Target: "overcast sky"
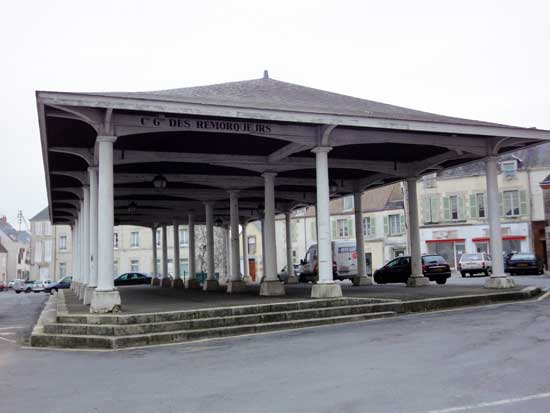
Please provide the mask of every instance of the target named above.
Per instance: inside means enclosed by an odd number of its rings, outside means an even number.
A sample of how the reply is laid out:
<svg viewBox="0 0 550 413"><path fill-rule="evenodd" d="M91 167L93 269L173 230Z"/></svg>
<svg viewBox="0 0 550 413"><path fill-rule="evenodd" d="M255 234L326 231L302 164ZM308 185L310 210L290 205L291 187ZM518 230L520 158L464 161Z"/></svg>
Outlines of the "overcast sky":
<svg viewBox="0 0 550 413"><path fill-rule="evenodd" d="M550 1L465 1L390 1L297 1L161 1L20 1L2 3L0 79L2 95L0 106L0 215L5 214L15 224L18 208L29 219L47 204L35 98L35 90L74 91L142 91L182 87L259 78L267 68L271 78L436 113L529 127L550 128Z"/></svg>

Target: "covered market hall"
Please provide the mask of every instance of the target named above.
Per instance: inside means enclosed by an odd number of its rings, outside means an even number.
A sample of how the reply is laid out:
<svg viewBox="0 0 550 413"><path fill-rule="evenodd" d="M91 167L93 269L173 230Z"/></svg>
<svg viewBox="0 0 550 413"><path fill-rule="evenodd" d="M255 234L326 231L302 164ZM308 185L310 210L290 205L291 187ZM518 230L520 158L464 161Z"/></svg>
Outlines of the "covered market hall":
<svg viewBox="0 0 550 413"><path fill-rule="evenodd" d="M162 269L158 287L201 289L206 293L218 289L214 265L215 248L213 226L219 220L230 227L230 273L226 293L238 293L248 289L240 270L239 225L255 220L263 220L265 270L259 292L260 296L283 296L289 286L278 281L276 263L277 248L285 247L290 281L293 277L293 259L289 241L290 215L294 208L316 206L318 257L318 281L311 289L312 298L342 297L341 286L333 281L329 201L333 198L354 195L356 254L364 257L361 194L368 189L405 180L408 190L406 205L412 272L407 285L420 288L429 282L422 274L416 180L424 174L483 159L486 165L489 231L492 257L502 256L502 240L498 209L497 156L550 140L550 132L432 114L274 80L265 72L261 79L168 90L128 93L76 93L41 91L36 92L50 219L53 224L71 224L74 243L72 288L93 314L117 311L124 305L113 281L113 225L138 225L152 228L153 247L158 228L162 228ZM166 227L187 223L189 231L189 278L184 282L175 264L173 280L168 274ZM207 278L201 284L196 277L195 225L206 225ZM514 287L513 280L505 274L502 260L494 260L492 274L485 286L489 288ZM286 246L276 245L275 214L286 214ZM354 285L368 285L373 283L366 273L364 260L358 260L358 273ZM179 262L179 250L174 248L174 262ZM175 245L179 245L178 231L174 231ZM157 263L155 247L152 262Z"/></svg>

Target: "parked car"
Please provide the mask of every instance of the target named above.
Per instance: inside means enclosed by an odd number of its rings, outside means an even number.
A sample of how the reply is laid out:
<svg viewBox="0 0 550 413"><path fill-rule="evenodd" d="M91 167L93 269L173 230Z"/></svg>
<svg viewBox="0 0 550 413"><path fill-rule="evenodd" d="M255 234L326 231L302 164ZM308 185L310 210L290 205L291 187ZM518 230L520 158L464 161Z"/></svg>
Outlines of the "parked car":
<svg viewBox="0 0 550 413"><path fill-rule="evenodd" d="M544 274L544 265L541 259L538 258L535 254L531 253L515 253L507 260L506 264L505 271L512 275L521 274Z"/></svg>
<svg viewBox="0 0 550 413"><path fill-rule="evenodd" d="M13 281L8 282L8 288L11 288L9 289L13 288L13 286L15 282L15 280L11 280Z"/></svg>
<svg viewBox="0 0 550 413"><path fill-rule="evenodd" d="M72 276L67 276L62 279L56 282L51 283L43 289L43 291L50 294L54 291L56 291L56 292L60 289L66 289L70 288L72 280Z"/></svg>
<svg viewBox="0 0 550 413"><path fill-rule="evenodd" d="M491 255L484 253L467 253L462 255L459 261L458 265L458 269L464 278L467 274L472 276L475 274L482 273L487 277L492 270L492 264Z"/></svg>
<svg viewBox="0 0 550 413"><path fill-rule="evenodd" d="M151 284L152 278L142 273L125 273L115 278L114 283L115 286L130 285Z"/></svg>
<svg viewBox="0 0 550 413"><path fill-rule="evenodd" d="M0 292L8 289L9 288L7 284L5 283L0 281Z"/></svg>
<svg viewBox="0 0 550 413"><path fill-rule="evenodd" d="M278 274L277 274L279 281L286 282L288 279L288 275L287 268L286 264ZM297 276L299 276L301 267L300 265L295 264L293 265L294 269L294 274Z"/></svg>
<svg viewBox="0 0 550 413"><path fill-rule="evenodd" d="M23 292L28 293L32 291L32 286L33 288L34 281L31 280L17 279L15 280L14 281L13 288L15 292L19 294L19 293Z"/></svg>
<svg viewBox="0 0 550 413"><path fill-rule="evenodd" d="M379 284L392 283L406 283L411 274L411 267L410 256L402 256L392 260L382 267L374 272L374 281ZM436 255L422 255L422 271L424 276L428 277L430 281L435 281L439 284L445 284L447 280L451 275L450 267L443 257Z"/></svg>
<svg viewBox="0 0 550 413"><path fill-rule="evenodd" d="M50 280L39 280L35 281L32 287L33 292L38 293L44 291L47 286L48 286L53 282Z"/></svg>

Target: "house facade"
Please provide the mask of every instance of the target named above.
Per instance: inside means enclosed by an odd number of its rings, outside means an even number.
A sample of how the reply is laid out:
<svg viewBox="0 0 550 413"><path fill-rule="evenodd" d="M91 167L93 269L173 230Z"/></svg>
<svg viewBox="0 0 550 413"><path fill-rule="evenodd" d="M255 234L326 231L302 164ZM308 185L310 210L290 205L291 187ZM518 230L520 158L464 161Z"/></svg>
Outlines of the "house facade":
<svg viewBox="0 0 550 413"><path fill-rule="evenodd" d="M0 245L2 246L0 254L0 279L5 282L18 278L28 278L30 275L30 260L31 244L30 246L31 236L27 231L21 231L17 230L8 222L6 216L0 217Z"/></svg>

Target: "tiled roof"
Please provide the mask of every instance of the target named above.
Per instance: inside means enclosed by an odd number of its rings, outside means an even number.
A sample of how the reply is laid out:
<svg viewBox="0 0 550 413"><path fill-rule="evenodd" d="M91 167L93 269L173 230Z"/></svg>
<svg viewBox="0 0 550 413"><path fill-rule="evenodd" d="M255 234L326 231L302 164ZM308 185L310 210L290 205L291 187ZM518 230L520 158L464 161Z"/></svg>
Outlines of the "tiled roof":
<svg viewBox="0 0 550 413"><path fill-rule="evenodd" d="M467 125L511 127L506 125L439 115L369 100L349 96L267 78L225 83L203 86L145 92L121 92L83 93L89 95L131 98L211 105L223 105L235 107L241 107L328 114L402 120L436 122Z"/></svg>
<svg viewBox="0 0 550 413"><path fill-rule="evenodd" d="M46 207L30 219L30 221L48 221L50 220L49 213L49 207Z"/></svg>

